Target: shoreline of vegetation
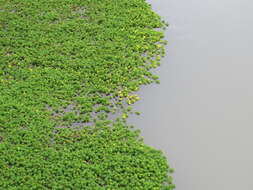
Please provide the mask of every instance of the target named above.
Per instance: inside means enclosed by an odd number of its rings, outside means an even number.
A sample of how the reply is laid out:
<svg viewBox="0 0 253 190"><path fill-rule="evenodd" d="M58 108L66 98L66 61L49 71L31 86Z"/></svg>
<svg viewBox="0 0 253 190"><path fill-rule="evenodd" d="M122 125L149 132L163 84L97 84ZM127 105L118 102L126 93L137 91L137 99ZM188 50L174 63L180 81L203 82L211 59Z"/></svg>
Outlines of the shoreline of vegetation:
<svg viewBox="0 0 253 190"><path fill-rule="evenodd" d="M157 31L158 27L164 29L166 25L145 0L73 0L29 0L25 1L15 0L0 0L0 175L0 188L7 190L24 190L47 189L60 190L64 189L107 190L171 190L175 188L171 175L173 171L163 153L145 144L140 136L139 131L127 125L127 118L133 114L140 114L132 110L132 106L139 98L137 93L140 86L159 82L158 77L152 73L151 69L159 67L161 58L165 55L165 48L164 31Z"/></svg>

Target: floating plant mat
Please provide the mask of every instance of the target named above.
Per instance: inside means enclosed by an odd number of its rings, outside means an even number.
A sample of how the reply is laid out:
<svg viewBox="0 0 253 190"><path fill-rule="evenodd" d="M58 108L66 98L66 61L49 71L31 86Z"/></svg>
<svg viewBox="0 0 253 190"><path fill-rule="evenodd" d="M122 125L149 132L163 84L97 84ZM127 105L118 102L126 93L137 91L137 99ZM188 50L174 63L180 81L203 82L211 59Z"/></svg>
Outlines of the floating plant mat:
<svg viewBox="0 0 253 190"><path fill-rule="evenodd" d="M136 93L141 85L159 82L158 77L152 74L150 70L159 66L161 57L165 54L164 32L156 29L167 26L144 0L10 0L0 0L0 173L0 189L11 190L18 189L22 190L31 189L52 189L56 190L69 189L101 190L105 189L112 190L146 190L175 189L170 176L171 170L163 153L144 144L137 131L128 126L126 120L129 115L133 113L131 105L140 99Z"/></svg>

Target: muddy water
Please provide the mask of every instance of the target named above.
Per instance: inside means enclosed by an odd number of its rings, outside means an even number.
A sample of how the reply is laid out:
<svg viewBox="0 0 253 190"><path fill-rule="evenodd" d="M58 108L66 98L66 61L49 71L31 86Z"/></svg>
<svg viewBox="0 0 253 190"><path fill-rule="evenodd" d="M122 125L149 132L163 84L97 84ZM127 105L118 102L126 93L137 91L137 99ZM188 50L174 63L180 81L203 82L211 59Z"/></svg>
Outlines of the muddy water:
<svg viewBox="0 0 253 190"><path fill-rule="evenodd" d="M170 162L176 171L174 175L177 190L253 190L253 184L253 10L253 1L246 0L149 0L154 10L171 24L166 33L166 37L169 42L167 49L167 56L163 59L161 67L155 71L160 76L161 84L142 88L139 94L143 98L134 107L142 112L141 117L135 116L128 121L141 129L146 143L164 151Z"/></svg>

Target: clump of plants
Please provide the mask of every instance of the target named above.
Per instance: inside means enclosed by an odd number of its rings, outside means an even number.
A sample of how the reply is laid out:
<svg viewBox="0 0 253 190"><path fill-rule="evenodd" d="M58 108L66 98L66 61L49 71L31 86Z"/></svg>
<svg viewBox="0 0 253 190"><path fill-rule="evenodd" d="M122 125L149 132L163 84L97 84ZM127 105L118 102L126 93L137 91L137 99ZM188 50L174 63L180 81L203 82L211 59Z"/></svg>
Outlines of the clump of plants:
<svg viewBox="0 0 253 190"><path fill-rule="evenodd" d="M144 144L138 132L127 125L126 118L133 113L140 114L132 110L132 105L140 99L137 92L141 85L151 84L158 81L158 77L151 73L151 69L160 65L160 59L165 53L164 32L156 29L167 26L144 0L45 0L0 0L0 174L0 189L49 189L60 190L64 189L111 190L170 190L175 189L170 174L173 170L169 166L163 153Z"/></svg>

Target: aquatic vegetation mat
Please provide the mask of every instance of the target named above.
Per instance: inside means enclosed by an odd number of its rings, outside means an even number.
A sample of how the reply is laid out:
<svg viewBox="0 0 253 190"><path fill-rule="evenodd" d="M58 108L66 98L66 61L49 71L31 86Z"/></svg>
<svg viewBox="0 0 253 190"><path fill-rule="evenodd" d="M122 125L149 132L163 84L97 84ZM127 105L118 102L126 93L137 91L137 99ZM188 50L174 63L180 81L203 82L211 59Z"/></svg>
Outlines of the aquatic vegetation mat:
<svg viewBox="0 0 253 190"><path fill-rule="evenodd" d="M144 144L138 131L128 125L126 120L128 116L135 113L132 108L132 104L139 100L137 93L140 86L158 81L158 77L151 73L151 69L160 65L160 59L165 53L165 44L163 31L157 29L167 26L144 0L0 0L0 174L0 189L9 190L43 189L66 190L76 189L95 190L169 190L174 188L170 174L172 172L163 153Z"/></svg>

